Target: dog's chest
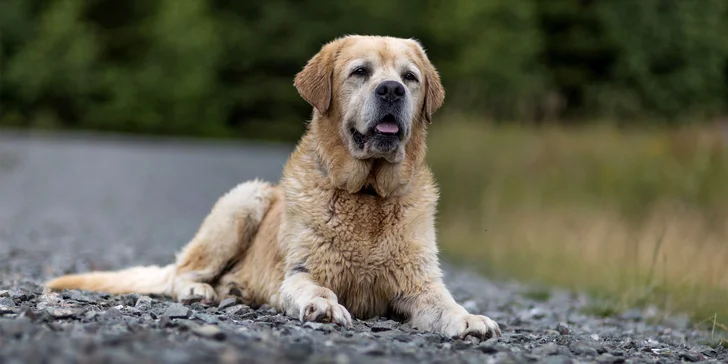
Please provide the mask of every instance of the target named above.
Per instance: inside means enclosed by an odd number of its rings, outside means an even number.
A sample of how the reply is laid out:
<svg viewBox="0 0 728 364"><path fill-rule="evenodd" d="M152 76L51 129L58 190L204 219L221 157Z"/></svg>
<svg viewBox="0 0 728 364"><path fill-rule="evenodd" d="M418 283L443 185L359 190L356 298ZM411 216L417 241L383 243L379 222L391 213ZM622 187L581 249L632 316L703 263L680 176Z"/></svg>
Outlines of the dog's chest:
<svg viewBox="0 0 728 364"><path fill-rule="evenodd" d="M322 229L331 239L331 249L339 252L349 262L353 265L373 269L386 266L394 254L398 253L407 243L405 236L407 229L407 208L396 202L378 199L374 196L364 195L346 195L333 200L329 210L328 219Z"/></svg>
<svg viewBox="0 0 728 364"><path fill-rule="evenodd" d="M310 260L321 268L325 267L316 278L336 293L340 300L355 310L358 305L370 312L360 312L364 314L383 314L390 297L400 290L397 277L402 276L415 252L408 237L407 208L397 203L379 200L373 196L348 196L333 199L326 222L316 228L323 243L311 250Z"/></svg>

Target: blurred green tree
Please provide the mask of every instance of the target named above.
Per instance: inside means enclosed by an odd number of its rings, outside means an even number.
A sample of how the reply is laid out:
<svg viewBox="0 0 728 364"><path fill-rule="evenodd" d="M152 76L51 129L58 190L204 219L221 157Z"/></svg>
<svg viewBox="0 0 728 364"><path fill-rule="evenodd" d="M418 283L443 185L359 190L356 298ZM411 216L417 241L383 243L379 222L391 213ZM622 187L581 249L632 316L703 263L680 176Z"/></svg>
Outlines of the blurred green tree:
<svg viewBox="0 0 728 364"><path fill-rule="evenodd" d="M445 110L473 115L477 118L510 122L584 120L604 117L628 120L637 118L683 120L725 112L728 92L728 5L724 0L649 0L633 1L555 0L545 1L469 0L381 1L271 0L267 2L220 0L163 0L152 2L140 0L3 0L0 9L0 124L28 127L65 127L152 133L297 139L311 110L291 86L293 77L324 42L345 34L383 34L420 39L440 71L448 93Z"/></svg>

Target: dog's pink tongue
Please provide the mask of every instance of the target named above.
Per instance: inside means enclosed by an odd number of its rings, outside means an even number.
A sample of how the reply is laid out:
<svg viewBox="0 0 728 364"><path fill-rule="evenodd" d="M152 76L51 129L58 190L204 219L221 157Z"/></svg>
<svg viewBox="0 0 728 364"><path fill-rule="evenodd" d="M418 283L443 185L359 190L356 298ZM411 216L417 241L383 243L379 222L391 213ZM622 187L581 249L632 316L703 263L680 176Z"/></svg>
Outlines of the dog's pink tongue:
<svg viewBox="0 0 728 364"><path fill-rule="evenodd" d="M388 122L382 122L378 124L377 124L376 128L378 132L382 133L393 134L398 133L399 129L399 128L396 123Z"/></svg>

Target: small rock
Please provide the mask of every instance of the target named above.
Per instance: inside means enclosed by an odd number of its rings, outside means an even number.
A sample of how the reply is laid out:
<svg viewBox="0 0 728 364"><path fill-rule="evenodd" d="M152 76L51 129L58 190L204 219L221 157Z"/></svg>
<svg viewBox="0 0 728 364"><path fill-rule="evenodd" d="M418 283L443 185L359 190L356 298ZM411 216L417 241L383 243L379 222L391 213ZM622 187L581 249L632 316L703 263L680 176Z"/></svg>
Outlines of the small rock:
<svg viewBox="0 0 728 364"><path fill-rule="evenodd" d="M229 315L241 315L250 311L250 307L240 304L234 306L226 308L224 312Z"/></svg>
<svg viewBox="0 0 728 364"><path fill-rule="evenodd" d="M229 297L231 298L227 298L220 302L219 307L218 305L218 310L224 310L230 307L237 305L239 301L237 297Z"/></svg>
<svg viewBox="0 0 728 364"><path fill-rule="evenodd" d="M194 317L199 319L209 324L215 324L219 323L219 319L218 318L212 315L203 313L194 313Z"/></svg>
<svg viewBox="0 0 728 364"><path fill-rule="evenodd" d="M173 304L169 306L169 308L165 311L165 315L172 319L177 318L186 318L188 317L190 313L190 309L180 304Z"/></svg>
<svg viewBox="0 0 728 364"><path fill-rule="evenodd" d="M4 298L0 298L0 306L10 307L11 308L16 307L14 300L8 297L2 297Z"/></svg>
<svg viewBox="0 0 728 364"><path fill-rule="evenodd" d="M569 324L563 323L565 322L561 322L557 325L556 330L556 331L562 335L567 335L570 333L570 329L568 325Z"/></svg>
<svg viewBox="0 0 728 364"><path fill-rule="evenodd" d="M144 295L141 296L140 295L136 301L135 306L136 307L140 309L147 309L151 308L152 302L153 301L151 297Z"/></svg>
<svg viewBox="0 0 728 364"><path fill-rule="evenodd" d="M95 303L98 302L94 299L88 297L82 293L78 291L70 291L68 295L68 299L69 299L84 303Z"/></svg>
<svg viewBox="0 0 728 364"><path fill-rule="evenodd" d="M112 320L114 321L123 319L123 316L120 310L117 309L112 307L107 310L104 314L104 318L108 320Z"/></svg>
<svg viewBox="0 0 728 364"><path fill-rule="evenodd" d="M10 297L10 292L7 290L0 290L0 298Z"/></svg>
<svg viewBox="0 0 728 364"><path fill-rule="evenodd" d="M192 310L197 311L201 311L199 312L205 311L206 307L207 306L203 305L204 301L200 301L202 302L195 302L189 305Z"/></svg>
<svg viewBox="0 0 728 364"><path fill-rule="evenodd" d="M24 301L32 297L26 292L20 289L15 289L10 293L12 298L15 300Z"/></svg>
<svg viewBox="0 0 728 364"><path fill-rule="evenodd" d="M392 320L388 320L386 321L382 321L374 323L371 327L371 331L374 332L380 332L392 330L396 329L399 325L400 324Z"/></svg>
<svg viewBox="0 0 728 364"><path fill-rule="evenodd" d="M87 311L84 316L84 320L89 321L91 321L99 314L95 311Z"/></svg>
<svg viewBox="0 0 728 364"><path fill-rule="evenodd" d="M689 362L698 362L705 359L705 358L702 353L692 352L687 352L683 353L680 353L679 357L683 360Z"/></svg>
<svg viewBox="0 0 728 364"><path fill-rule="evenodd" d="M579 342L571 346L570 349L573 353L577 355L592 356L596 357L598 354L597 350L587 344Z"/></svg>
<svg viewBox="0 0 728 364"><path fill-rule="evenodd" d="M122 297L122 301L125 305L135 307L139 297L139 295L135 293L125 295Z"/></svg>
<svg viewBox="0 0 728 364"><path fill-rule="evenodd" d="M533 350L534 353L542 356L555 355L559 353L559 347L556 343L550 342L549 342L540 347Z"/></svg>
<svg viewBox="0 0 728 364"><path fill-rule="evenodd" d="M81 315L86 311L82 308L53 308L49 307L46 311L50 314L50 316L57 319L70 318L75 318Z"/></svg>
<svg viewBox="0 0 728 364"><path fill-rule="evenodd" d="M713 358L715 357L719 354L716 350L709 346L704 345L700 345L695 347L690 350L693 352L700 353L704 355Z"/></svg>
<svg viewBox="0 0 728 364"><path fill-rule="evenodd" d="M221 341L225 339L226 335L220 328L214 325L204 325L199 327L193 328L191 331L198 336L212 339Z"/></svg>
<svg viewBox="0 0 728 364"><path fill-rule="evenodd" d="M159 327L162 328L170 327L174 326L174 324L170 318L168 316L164 315L160 317L159 322Z"/></svg>
<svg viewBox="0 0 728 364"><path fill-rule="evenodd" d="M485 342L476 346L475 349L479 350L484 353L487 354L494 354L499 352L501 348L497 345L492 344L492 343Z"/></svg>
<svg viewBox="0 0 728 364"><path fill-rule="evenodd" d="M35 312L31 309L28 307L24 307L26 308L22 308L17 317L19 319L23 318L27 319L32 322L34 322L37 320L37 316Z"/></svg>
<svg viewBox="0 0 728 364"><path fill-rule="evenodd" d="M321 329L324 325L323 323L313 322L309 321L303 324L304 327L307 327L312 329L317 330Z"/></svg>
<svg viewBox="0 0 728 364"><path fill-rule="evenodd" d="M1 305L0 306L0 315L12 313L16 312L15 311L15 309L7 306Z"/></svg>
<svg viewBox="0 0 728 364"><path fill-rule="evenodd" d="M605 353L596 357L596 359L595 359L597 363L612 364L622 363L626 362L624 357L619 357L606 353Z"/></svg>

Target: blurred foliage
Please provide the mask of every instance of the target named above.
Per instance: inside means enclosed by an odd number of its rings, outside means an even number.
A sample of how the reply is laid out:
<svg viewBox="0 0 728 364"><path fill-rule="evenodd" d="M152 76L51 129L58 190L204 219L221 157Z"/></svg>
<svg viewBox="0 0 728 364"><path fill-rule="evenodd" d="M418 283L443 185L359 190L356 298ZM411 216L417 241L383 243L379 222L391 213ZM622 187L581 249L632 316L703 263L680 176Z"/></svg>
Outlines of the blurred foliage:
<svg viewBox="0 0 728 364"><path fill-rule="evenodd" d="M627 122L646 119L676 122L714 116L725 111L728 100L728 2L721 0L547 0L463 0L385 1L271 0L264 2L221 0L150 1L136 0L3 0L0 4L0 124L28 127L71 127L151 133L278 138L292 140L299 136L311 111L292 86L293 77L324 42L345 34L383 34L421 39L441 73L448 92L446 108L472 114L484 119L522 122L569 121L611 117Z"/></svg>

